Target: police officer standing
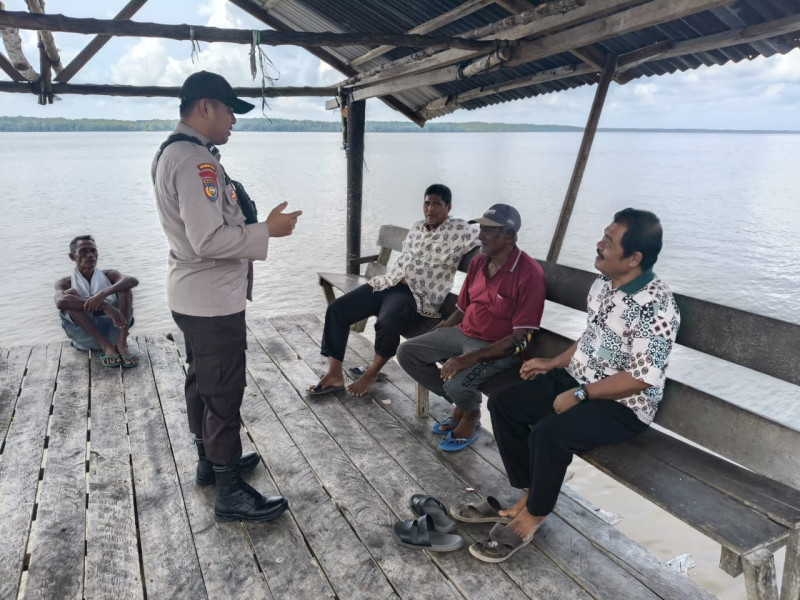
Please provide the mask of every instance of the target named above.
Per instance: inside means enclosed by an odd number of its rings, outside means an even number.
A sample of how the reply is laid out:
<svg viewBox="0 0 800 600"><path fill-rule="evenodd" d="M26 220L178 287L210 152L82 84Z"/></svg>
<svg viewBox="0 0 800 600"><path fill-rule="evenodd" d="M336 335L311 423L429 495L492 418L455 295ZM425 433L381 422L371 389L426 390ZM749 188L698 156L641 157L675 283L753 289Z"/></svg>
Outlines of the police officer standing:
<svg viewBox="0 0 800 600"><path fill-rule="evenodd" d="M184 334L188 367L185 389L189 427L198 449L197 483L201 485L216 483L215 520L220 521L244 520L262 522L279 517L289 505L284 497L265 497L240 479L242 473L254 469L261 458L253 452L243 456L240 435L240 408L246 383L245 366L246 333L245 305L252 288L252 260L266 260L270 238L291 235L301 211L285 213L286 201L274 208L265 221L247 224L236 190L225 173L215 146L227 143L236 115L249 112L255 106L238 98L228 82L218 74L202 71L188 77L180 90L180 123L155 156L152 169L158 214L170 246L167 285L168 302L175 322Z"/></svg>

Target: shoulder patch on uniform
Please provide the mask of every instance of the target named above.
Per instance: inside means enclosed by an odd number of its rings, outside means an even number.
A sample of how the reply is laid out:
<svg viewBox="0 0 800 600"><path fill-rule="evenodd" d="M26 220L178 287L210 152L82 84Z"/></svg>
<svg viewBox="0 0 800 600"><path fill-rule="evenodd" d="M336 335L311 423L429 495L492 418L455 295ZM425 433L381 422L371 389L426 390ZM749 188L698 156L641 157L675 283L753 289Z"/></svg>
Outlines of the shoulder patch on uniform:
<svg viewBox="0 0 800 600"><path fill-rule="evenodd" d="M204 192L207 197L211 202L215 202L218 197L218 188L217 181L216 177L204 177L202 181L203 181L203 186Z"/></svg>
<svg viewBox="0 0 800 600"><path fill-rule="evenodd" d="M198 170L202 171L207 170L216 171L216 167L213 164L209 163L203 163L198 165L197 166Z"/></svg>

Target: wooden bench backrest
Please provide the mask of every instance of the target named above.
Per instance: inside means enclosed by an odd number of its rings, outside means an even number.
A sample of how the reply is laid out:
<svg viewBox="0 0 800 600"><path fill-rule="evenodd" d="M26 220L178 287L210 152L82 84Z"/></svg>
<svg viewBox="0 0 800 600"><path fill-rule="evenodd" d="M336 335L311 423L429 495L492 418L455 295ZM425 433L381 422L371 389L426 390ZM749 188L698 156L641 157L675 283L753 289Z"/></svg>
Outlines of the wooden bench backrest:
<svg viewBox="0 0 800 600"><path fill-rule="evenodd" d="M656 416L656 424L757 472L800 489L800 432L678 381L668 379L663 402ZM687 296L676 294L682 321L677 340L680 345L764 373L795 385L800 385L800 326ZM586 311L586 295L597 274L540 260L546 274L548 300L582 311ZM572 341L549 332L540 340L537 354L550 356L566 348Z"/></svg>

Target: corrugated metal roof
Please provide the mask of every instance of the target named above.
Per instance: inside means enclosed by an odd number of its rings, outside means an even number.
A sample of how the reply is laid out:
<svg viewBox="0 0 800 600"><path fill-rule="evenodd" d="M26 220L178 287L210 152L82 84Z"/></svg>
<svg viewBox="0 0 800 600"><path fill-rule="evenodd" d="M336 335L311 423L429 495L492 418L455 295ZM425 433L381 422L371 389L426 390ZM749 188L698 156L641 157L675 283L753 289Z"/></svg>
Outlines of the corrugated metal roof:
<svg viewBox="0 0 800 600"><path fill-rule="evenodd" d="M800 46L800 0L736 0L708 10L598 41L589 48L599 58L610 53L624 58L632 52L653 47L659 43L679 43L769 23L766 35L771 31L772 22L791 17L790 30L774 37L686 53L678 56L657 57L620 72L617 81L622 83L634 79L694 69L704 65L717 65L787 52ZM460 108L471 109L597 83L598 70L588 72L585 63L570 51L560 53L509 68L500 68L471 77L405 89L381 97L389 104L420 124L427 120ZM315 32L404 33L463 4L464 0L245 0L263 10L262 19L276 29ZM314 53L349 77L366 72L418 52L417 48L397 48L356 67L347 64L372 49L364 46L316 49ZM436 30L428 35L456 36L496 22L512 15L498 4L492 3ZM585 71L575 75L504 90L491 91L496 87L566 65L580 67ZM458 94L484 89L466 99ZM438 108L425 108L431 101L437 101Z"/></svg>

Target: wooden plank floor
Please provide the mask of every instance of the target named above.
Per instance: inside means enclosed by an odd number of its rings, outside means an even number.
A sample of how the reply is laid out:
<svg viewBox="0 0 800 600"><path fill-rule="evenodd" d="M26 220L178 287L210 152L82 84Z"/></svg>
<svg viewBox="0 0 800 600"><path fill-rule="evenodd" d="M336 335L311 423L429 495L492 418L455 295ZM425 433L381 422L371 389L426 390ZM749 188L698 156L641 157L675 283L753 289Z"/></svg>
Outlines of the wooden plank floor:
<svg viewBox="0 0 800 600"><path fill-rule="evenodd" d="M343 393L308 400L302 392L326 370L327 360L318 353L323 324L312 314L249 323L248 384L242 409L244 450L259 450L264 461L247 480L263 493L285 495L291 510L270 524L214 523L213 513L214 488L194 484L196 453L187 427L183 397L183 349L179 334L143 336L131 340L142 358L138 369L103 369L98 359L63 344L0 350L0 598L195 598L342 598L439 598L679 599L712 597L606 523L578 496L565 486L556 510L531 544L501 566L474 560L465 548L488 530L488 524L459 527L466 547L454 553L427 553L399 547L390 529L395 521L413 517L407 503L413 493L431 493L450 505L476 499L473 491L496 495L504 504L516 500L518 493L508 487L492 435L483 430L476 445L460 453L442 453L430 431L433 420L415 418L412 382L393 361L387 365L388 380L375 386L372 397L357 399ZM373 353L369 340L352 334L345 366L365 365ZM441 419L447 412L447 404L432 399L432 413Z"/></svg>

